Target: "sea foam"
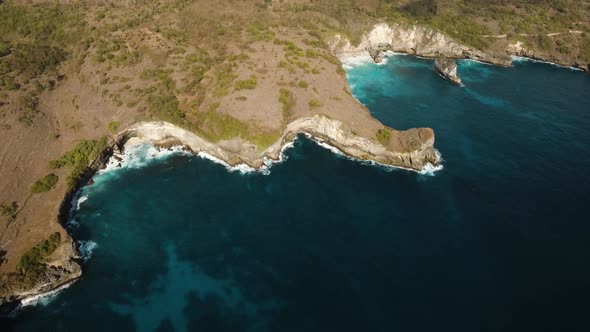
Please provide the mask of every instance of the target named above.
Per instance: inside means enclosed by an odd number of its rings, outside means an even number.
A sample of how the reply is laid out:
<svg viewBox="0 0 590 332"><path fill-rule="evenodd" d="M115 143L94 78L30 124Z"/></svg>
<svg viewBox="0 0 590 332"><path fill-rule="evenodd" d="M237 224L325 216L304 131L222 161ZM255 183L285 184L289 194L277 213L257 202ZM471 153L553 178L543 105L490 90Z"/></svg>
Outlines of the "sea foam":
<svg viewBox="0 0 590 332"><path fill-rule="evenodd" d="M264 175L270 175L270 170L273 165L283 163L287 158L284 152L288 149L292 148L294 145L294 141L292 141L283 145L280 152L277 160L272 159L265 157L263 159L263 165L257 169L246 164L240 164L232 166L223 160L205 152L199 152L196 156L206 159L223 166L230 172L238 172L241 174L258 173Z"/></svg>
<svg viewBox="0 0 590 332"><path fill-rule="evenodd" d="M98 246L99 245L95 242L90 240L82 240L78 241L79 246L78 249L81 257L83 261L87 261L91 257L93 252Z"/></svg>
<svg viewBox="0 0 590 332"><path fill-rule="evenodd" d="M180 145L169 147L171 148L160 148L148 143L142 143L126 147L124 153L115 153L106 164L104 169L100 170L99 173L103 173L115 170L121 168L141 168L148 164L153 160L164 159L174 155L192 155L191 151L187 151L185 147Z"/></svg>

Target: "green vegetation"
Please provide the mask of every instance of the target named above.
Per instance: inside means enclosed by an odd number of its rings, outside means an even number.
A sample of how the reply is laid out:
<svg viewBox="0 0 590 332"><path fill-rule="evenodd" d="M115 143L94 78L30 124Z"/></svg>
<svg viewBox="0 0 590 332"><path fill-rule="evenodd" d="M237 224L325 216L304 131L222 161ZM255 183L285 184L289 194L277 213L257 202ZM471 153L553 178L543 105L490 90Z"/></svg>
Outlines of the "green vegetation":
<svg viewBox="0 0 590 332"><path fill-rule="evenodd" d="M138 64L142 59L142 53L137 50L130 50L125 46L125 42L121 40L115 39L107 42L106 40L99 39L94 42L96 52L94 58L95 62L102 63L106 61L111 65L116 67L127 66Z"/></svg>
<svg viewBox="0 0 590 332"><path fill-rule="evenodd" d="M292 92L287 89L281 88L279 91L279 97L278 99L281 104L283 104L283 120L287 119L292 116L292 108L293 108L295 104L295 100L293 96Z"/></svg>
<svg viewBox="0 0 590 332"><path fill-rule="evenodd" d="M52 173L45 176L33 184L30 189L31 193L34 194L40 193L47 192L54 188L57 183L59 179L59 177Z"/></svg>
<svg viewBox="0 0 590 332"><path fill-rule="evenodd" d="M166 90L175 90L175 84L170 75L173 71L170 69L150 69L143 71L140 75L140 79L145 80L154 80L159 81Z"/></svg>
<svg viewBox="0 0 590 332"><path fill-rule="evenodd" d="M10 77L23 83L27 83L32 79L46 72L55 71L58 64L65 60L66 56L65 52L57 47L44 45L33 44L13 43L10 49L11 56L0 58L0 75ZM4 85L6 85L6 79L4 79Z"/></svg>
<svg viewBox="0 0 590 332"><path fill-rule="evenodd" d="M242 122L230 115L221 113L214 111L220 105L216 103L211 105L209 110L205 112L199 112L196 116L196 120L194 124L190 124L190 128L212 142L217 142L221 140L228 140L233 138L240 137L255 144L261 149L268 147L277 140L280 135L278 131L266 131Z"/></svg>
<svg viewBox="0 0 590 332"><path fill-rule="evenodd" d="M66 153L58 159L52 160L49 163L49 168L56 169L64 167L72 167L71 174L66 179L68 190L74 189L81 179L83 175L87 173L89 169L90 163L100 156L101 153L107 149L107 137L103 137L98 140L85 140L81 141L70 151Z"/></svg>
<svg viewBox="0 0 590 332"><path fill-rule="evenodd" d="M272 40L275 36L274 32L270 30L268 25L263 22L259 21L254 21L256 22L251 23L246 30L249 33L253 36L254 40Z"/></svg>
<svg viewBox="0 0 590 332"><path fill-rule="evenodd" d="M11 53L10 46L6 43L0 42L0 57L3 57L8 55Z"/></svg>
<svg viewBox="0 0 590 332"><path fill-rule="evenodd" d="M310 66L308 62L301 60L305 57L305 53L302 48L301 48L291 41L283 40L277 38L274 40L274 44L279 45L284 45L283 49L285 53L285 57L288 63L296 66L308 72ZM290 73L294 73L296 70L294 67L290 66L286 63L280 62L278 67L287 68Z"/></svg>
<svg viewBox="0 0 590 332"><path fill-rule="evenodd" d="M311 108L317 108L322 106L322 104L320 100L316 99L311 99L308 103L308 104L310 107Z"/></svg>
<svg viewBox="0 0 590 332"><path fill-rule="evenodd" d="M181 111L178 106L178 101L174 94L170 93L169 94L157 95L150 95L148 98L148 109L152 117L158 119L162 120L181 126L186 123L184 112Z"/></svg>
<svg viewBox="0 0 590 332"><path fill-rule="evenodd" d="M307 88L309 85L306 81L302 80L301 79L298 83L298 86L302 88Z"/></svg>
<svg viewBox="0 0 590 332"><path fill-rule="evenodd" d="M0 204L0 215L11 218L15 218L17 210L18 210L18 205L17 203L13 201L14 202Z"/></svg>
<svg viewBox="0 0 590 332"><path fill-rule="evenodd" d="M245 80L239 80L235 82L234 87L236 91L247 89L252 90L256 88L257 84L257 79L255 76L251 76L249 79Z"/></svg>
<svg viewBox="0 0 590 332"><path fill-rule="evenodd" d="M32 283L47 270L47 266L44 263L45 259L49 257L59 246L61 243L61 238L60 233L56 232L48 236L50 237L36 245L24 254L19 260L17 268L24 280L23 281L28 284Z"/></svg>
<svg viewBox="0 0 590 332"><path fill-rule="evenodd" d="M221 66L218 70L216 74L217 81L217 85L213 93L214 96L219 97L225 96L229 93L229 89L231 85L237 77L237 76L233 71L234 64L230 63L226 63Z"/></svg>
<svg viewBox="0 0 590 332"><path fill-rule="evenodd" d="M376 135L377 140L382 144L386 146L389 144L391 136L391 132L389 129L383 128L381 129L379 129Z"/></svg>
<svg viewBox="0 0 590 332"><path fill-rule="evenodd" d="M88 41L84 17L85 13L80 4L60 4L20 5L9 2L0 5L0 78L0 88L5 87L12 90L18 89L19 85L27 84L33 79L45 74L56 76L57 66L66 59L68 54L76 54L83 50Z"/></svg>
<svg viewBox="0 0 590 332"><path fill-rule="evenodd" d="M462 15L452 15L445 14L441 15L436 15L428 18L425 23L436 29L444 32L466 44L481 49L483 49L489 46L490 40L486 38L482 37L482 35L488 35L492 32L486 27L477 23L477 22L470 18Z"/></svg>
<svg viewBox="0 0 590 332"><path fill-rule="evenodd" d="M116 121L112 121L106 126L108 126L108 130L112 133L115 134L118 130L120 126L120 122Z"/></svg>
<svg viewBox="0 0 590 332"><path fill-rule="evenodd" d="M278 65L279 68L283 68L287 69L288 72L292 74L295 73L296 73L296 68L292 65L285 61L281 60Z"/></svg>

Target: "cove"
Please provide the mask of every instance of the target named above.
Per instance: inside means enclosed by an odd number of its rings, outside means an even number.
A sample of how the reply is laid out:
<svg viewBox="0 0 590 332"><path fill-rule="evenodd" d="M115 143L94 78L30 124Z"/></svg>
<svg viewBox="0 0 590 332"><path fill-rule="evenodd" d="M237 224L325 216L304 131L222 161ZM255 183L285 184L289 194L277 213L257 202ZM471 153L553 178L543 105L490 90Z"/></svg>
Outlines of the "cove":
<svg viewBox="0 0 590 332"><path fill-rule="evenodd" d="M179 152L156 158L152 146L139 148L133 163L95 176L93 185L83 188L71 234L93 252L86 262L82 279L55 297L28 308L6 329L17 331L60 330L91 331L459 331L584 330L587 317L587 299L590 292L590 227L587 216L590 181L590 75L545 64L518 61L512 68L500 68L467 61L459 62L459 72L465 87L453 86L432 72L432 61L405 56L392 56L385 65L364 64L346 70L353 93L381 122L398 130L427 125L437 133L435 147L442 153L444 169L431 176L364 165L334 154L302 136L286 154L286 161L272 167L269 175L232 173L215 163Z"/></svg>

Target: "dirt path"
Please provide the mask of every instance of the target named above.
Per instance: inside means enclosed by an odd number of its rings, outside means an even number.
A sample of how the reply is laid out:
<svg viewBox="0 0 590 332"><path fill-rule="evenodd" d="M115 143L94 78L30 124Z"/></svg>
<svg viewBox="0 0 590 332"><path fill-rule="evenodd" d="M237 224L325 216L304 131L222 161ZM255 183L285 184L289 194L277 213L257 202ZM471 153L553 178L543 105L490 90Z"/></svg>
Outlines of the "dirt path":
<svg viewBox="0 0 590 332"><path fill-rule="evenodd" d="M546 34L544 35L549 37L566 34L583 34L584 32L585 31L577 30L571 30L571 29L566 32L555 32ZM481 35L482 37L487 38L507 38L508 34L503 34L499 35ZM536 34L529 34L521 33L519 34L515 34L513 35L522 36L539 36Z"/></svg>

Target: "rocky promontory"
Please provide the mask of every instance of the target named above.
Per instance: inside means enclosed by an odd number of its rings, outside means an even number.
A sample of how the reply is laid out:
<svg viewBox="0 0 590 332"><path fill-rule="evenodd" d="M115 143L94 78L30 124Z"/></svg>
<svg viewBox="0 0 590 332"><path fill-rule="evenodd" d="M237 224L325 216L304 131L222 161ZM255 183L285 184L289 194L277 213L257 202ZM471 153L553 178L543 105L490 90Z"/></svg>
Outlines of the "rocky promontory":
<svg viewBox="0 0 590 332"><path fill-rule="evenodd" d="M434 58L442 56L456 59L460 58L471 59L496 65L505 66L511 65L511 59L507 54L493 53L487 53L462 44L450 37L430 28L422 26L380 23L376 25L368 32L364 34L359 45L354 45L346 38L341 35L336 35L329 43L332 52L340 58L360 56L368 54L377 62L381 61L385 51L405 53L418 56Z"/></svg>
<svg viewBox="0 0 590 332"><path fill-rule="evenodd" d="M457 65L455 60L443 57L438 57L435 61L434 66L434 70L446 79L453 83L460 85L463 83L460 78L457 74Z"/></svg>
<svg viewBox="0 0 590 332"><path fill-rule="evenodd" d="M415 128L404 131L399 131L385 127L381 130L388 131L387 140L381 141L360 136L355 134L354 130L340 121L320 115L298 119L288 124L280 139L260 153L253 144L240 138L212 143L189 131L162 121L138 123L123 131L117 138L121 144L132 138L159 144L165 143L169 141L179 142L189 148L195 153L203 152L221 160L231 166L243 164L253 168L259 168L265 165L265 160L278 160L285 144L289 143L299 134L305 134L322 141L334 147L351 157L361 160L371 160L382 164L419 171L423 171L429 165L435 165L439 164L439 158L434 148L434 132L429 128Z"/></svg>

